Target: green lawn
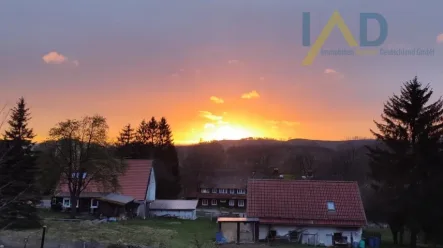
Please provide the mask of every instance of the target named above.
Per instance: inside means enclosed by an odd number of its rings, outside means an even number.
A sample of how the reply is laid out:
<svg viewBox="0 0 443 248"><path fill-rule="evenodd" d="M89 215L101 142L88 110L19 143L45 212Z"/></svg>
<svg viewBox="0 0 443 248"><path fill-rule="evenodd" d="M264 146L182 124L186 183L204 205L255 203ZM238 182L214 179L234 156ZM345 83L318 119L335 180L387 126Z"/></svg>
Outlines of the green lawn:
<svg viewBox="0 0 443 248"><path fill-rule="evenodd" d="M66 242L81 241L92 242L92 241L111 244L118 244L120 243L138 245L150 245L155 247L190 248L196 247L195 240L204 245L200 247L212 247L215 239L216 223L204 219L192 221L169 219L148 219L146 220L138 220L124 221L113 223L94 223L90 221L75 222L45 221L47 228L46 240L53 242ZM27 238L34 243L40 243L41 230L24 230L22 231L0 231L0 237L19 242Z"/></svg>

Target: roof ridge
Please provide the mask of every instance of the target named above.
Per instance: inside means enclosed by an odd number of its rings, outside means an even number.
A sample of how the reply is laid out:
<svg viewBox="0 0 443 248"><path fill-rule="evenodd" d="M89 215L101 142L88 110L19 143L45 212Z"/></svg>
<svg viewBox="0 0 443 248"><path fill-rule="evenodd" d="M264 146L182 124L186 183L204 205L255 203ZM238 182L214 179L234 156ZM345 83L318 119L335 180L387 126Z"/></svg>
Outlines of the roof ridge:
<svg viewBox="0 0 443 248"><path fill-rule="evenodd" d="M291 182L313 182L332 183L357 183L357 181L353 181L335 180L317 180L299 179L286 180L284 179L265 179L253 178L249 178L248 182L249 181L272 181Z"/></svg>

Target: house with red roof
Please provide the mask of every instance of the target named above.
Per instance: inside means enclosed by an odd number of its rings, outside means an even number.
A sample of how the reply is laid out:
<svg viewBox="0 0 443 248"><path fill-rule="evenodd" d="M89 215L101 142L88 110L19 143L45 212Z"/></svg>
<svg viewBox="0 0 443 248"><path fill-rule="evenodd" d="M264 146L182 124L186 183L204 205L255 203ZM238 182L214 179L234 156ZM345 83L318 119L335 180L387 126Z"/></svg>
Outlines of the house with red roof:
<svg viewBox="0 0 443 248"><path fill-rule="evenodd" d="M113 190L101 187L92 181L90 182L80 195L80 199L77 200L76 206L79 212L101 213L106 216L119 216L120 214L132 212L133 215L147 217L148 205L156 199L156 183L152 160L146 160L130 159L125 161L127 168L126 172L118 178L120 187L116 190ZM75 205L71 203L68 185L64 183L60 183L52 203L53 205L57 204L61 205L63 209L68 210Z"/></svg>
<svg viewBox="0 0 443 248"><path fill-rule="evenodd" d="M304 244L324 245L328 246L339 243L348 243L361 241L362 229L367 224L365 213L357 182L331 181L301 180L267 179L252 179L248 181L247 208L246 214L248 218L254 218L259 220L258 228L255 228L256 238L260 240L295 237Z"/></svg>

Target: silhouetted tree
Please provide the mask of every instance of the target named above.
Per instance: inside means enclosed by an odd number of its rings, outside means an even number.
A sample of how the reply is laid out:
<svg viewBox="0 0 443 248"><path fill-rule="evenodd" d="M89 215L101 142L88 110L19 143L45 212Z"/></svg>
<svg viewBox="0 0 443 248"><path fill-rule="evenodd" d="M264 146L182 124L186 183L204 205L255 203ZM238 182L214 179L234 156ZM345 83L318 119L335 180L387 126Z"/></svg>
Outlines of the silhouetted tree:
<svg viewBox="0 0 443 248"><path fill-rule="evenodd" d="M156 136L153 138L155 151L155 158L157 162L154 167L157 172L157 179L158 187L157 194L159 198L168 199L177 197L181 190L180 182L179 163L177 152L173 142L172 132L170 127L165 118L163 116L158 124L153 117L151 120L149 126L153 128L156 127L152 133Z"/></svg>
<svg viewBox="0 0 443 248"><path fill-rule="evenodd" d="M0 209L1 227L26 226L34 226L39 223L35 205L40 201L40 192L37 186L38 169L35 161L36 157L32 149L33 145L32 141L35 136L32 129L28 125L29 120L31 119L29 109L26 105L24 98L20 98L16 106L12 110L10 118L8 122L9 126L4 135L5 141L0 160L0 199Z"/></svg>
<svg viewBox="0 0 443 248"><path fill-rule="evenodd" d="M72 206L74 206L82 193L92 181L100 188L112 191L116 190L119 186L118 181L118 176L125 172L126 166L119 160L114 158L108 147L107 140L107 134L108 126L104 117L96 115L91 117L86 117L81 120L68 120L59 123L49 131L52 142L47 143L48 146L44 155L47 156L45 168L53 168L61 173L61 184L65 184L69 190L71 202ZM71 210L71 216L75 218L76 212L76 207L72 207Z"/></svg>
<svg viewBox="0 0 443 248"><path fill-rule="evenodd" d="M442 119L443 115L443 101L439 99L432 103L429 102L433 92L429 85L423 86L416 78L404 84L399 95L393 95L384 106L383 114L381 116L382 122L375 122L378 132L371 131L380 143L376 148L369 148L371 175L375 182L374 187L385 194L389 201L389 205L379 207L384 207L390 210L388 219L391 226L397 226L403 221L411 232L410 247L416 247L417 233L423 229L425 223L429 227L434 226L434 230L441 225L443 218L441 210L443 206L442 188L441 143L443 131Z"/></svg>
<svg viewBox="0 0 443 248"><path fill-rule="evenodd" d="M133 156L133 142L135 138L134 129L130 126L132 125L128 124L122 130L119 135L117 145L117 154L121 157L125 158L129 158Z"/></svg>

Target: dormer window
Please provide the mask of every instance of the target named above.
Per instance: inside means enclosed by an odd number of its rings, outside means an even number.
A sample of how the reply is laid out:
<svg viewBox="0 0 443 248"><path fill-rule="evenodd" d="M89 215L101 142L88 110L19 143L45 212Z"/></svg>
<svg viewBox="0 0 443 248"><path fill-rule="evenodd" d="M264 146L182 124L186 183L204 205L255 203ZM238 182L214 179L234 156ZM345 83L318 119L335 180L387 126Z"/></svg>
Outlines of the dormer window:
<svg viewBox="0 0 443 248"><path fill-rule="evenodd" d="M202 188L201 191L201 193L210 193L209 189L205 188Z"/></svg>
<svg viewBox="0 0 443 248"><path fill-rule="evenodd" d="M230 189L229 192L231 194L235 194L235 189Z"/></svg>
<svg viewBox="0 0 443 248"><path fill-rule="evenodd" d="M336 211L335 204L334 202L330 201L328 202L327 203L327 207L328 211Z"/></svg>
<svg viewBox="0 0 443 248"><path fill-rule="evenodd" d="M212 193L217 193L217 189L215 188L213 188L212 191Z"/></svg>

